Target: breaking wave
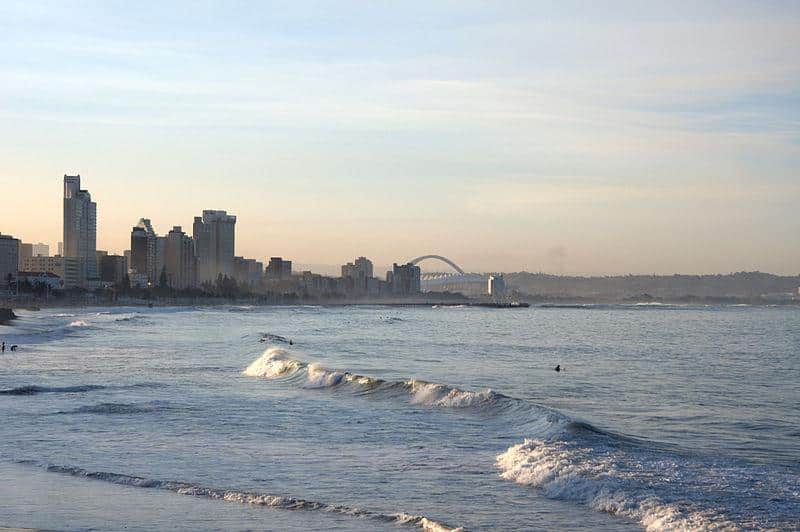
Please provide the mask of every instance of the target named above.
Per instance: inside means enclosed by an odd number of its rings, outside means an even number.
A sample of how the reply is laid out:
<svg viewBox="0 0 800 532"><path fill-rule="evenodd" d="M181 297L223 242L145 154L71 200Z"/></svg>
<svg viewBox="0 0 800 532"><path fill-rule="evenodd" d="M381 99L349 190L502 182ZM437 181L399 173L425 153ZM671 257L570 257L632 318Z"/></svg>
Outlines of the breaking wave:
<svg viewBox="0 0 800 532"><path fill-rule="evenodd" d="M283 382L297 384L305 388L349 389L353 394L403 400L412 405L486 412L509 428L510 432L527 435L523 442L510 447L496 457L496 465L504 479L535 488L547 497L583 504L593 509L636 521L647 530L722 530L795 528L800 509L800 482L796 475L738 461L692 455L654 443L606 431L543 406L488 390L478 391L464 390L453 386L414 379L399 381L384 380L325 367L290 358L286 349L269 348L244 371L246 375L273 379L281 376Z"/></svg>
<svg viewBox="0 0 800 532"><path fill-rule="evenodd" d="M88 327L89 325L86 321L82 320L75 320L68 324L67 327L74 328L79 328Z"/></svg>
<svg viewBox="0 0 800 532"><path fill-rule="evenodd" d="M402 381L389 381L343 371L328 369L317 363L310 363L290 358L287 350L276 347L270 347L244 370L243 374L254 377L269 378L286 377L301 374L306 375L301 387L310 389L331 388L342 386L355 387L355 391L388 395L404 395L411 404L434 407L457 408L483 407L488 406L506 407L517 401L507 396L489 390L479 391L462 390L455 387L413 379Z"/></svg>
<svg viewBox="0 0 800 532"><path fill-rule="evenodd" d="M562 441L527 440L521 444L513 446L497 457L497 464L504 479L539 488L549 497L583 503L596 510L627 517L639 522L646 530L686 530L737 529L736 525L726 517L711 510L699 508L691 502L683 500L667 501L654 486L649 486L647 480L647 470L636 472L632 464L625 465L626 457L615 457L612 452L598 454L594 447L585 447ZM663 476L665 464L649 464L655 467L649 472Z"/></svg>
<svg viewBox="0 0 800 532"><path fill-rule="evenodd" d="M426 517L399 512L387 513L314 501L290 496L205 487L190 483L140 477L117 473L89 471L81 468L38 463L31 461L21 461L25 464L42 466L46 471L75 477L91 479L125 486L163 490L178 494L249 505L270 507L276 509L306 511L318 511L351 516L355 518L368 519L381 522L412 526L430 532L458 532L464 529L454 528Z"/></svg>
<svg viewBox="0 0 800 532"><path fill-rule="evenodd" d="M271 347L264 352L261 357L257 359L244 370L245 375L256 377L277 377L284 374L295 371L301 367L299 362L289 358L286 350L279 348Z"/></svg>

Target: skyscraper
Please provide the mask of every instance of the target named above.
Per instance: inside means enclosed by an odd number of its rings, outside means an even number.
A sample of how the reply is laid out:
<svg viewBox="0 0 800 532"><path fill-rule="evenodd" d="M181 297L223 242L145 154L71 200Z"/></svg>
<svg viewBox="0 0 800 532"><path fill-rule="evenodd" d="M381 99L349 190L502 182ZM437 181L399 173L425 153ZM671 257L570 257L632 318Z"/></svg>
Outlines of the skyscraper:
<svg viewBox="0 0 800 532"><path fill-rule="evenodd" d="M25 260L33 256L33 245L29 243L24 243L20 240L18 254L19 270L25 270L23 265Z"/></svg>
<svg viewBox="0 0 800 532"><path fill-rule="evenodd" d="M193 230L193 236L195 243L197 258L197 276L198 282L214 282L219 274L234 277L235 224L236 216L227 214L226 211L210 210L204 210L201 217L194 217Z"/></svg>
<svg viewBox="0 0 800 532"><path fill-rule="evenodd" d="M96 254L96 234L97 218L96 203L91 201L91 196L89 192L80 188L80 175L72 176L64 175L63 224L63 256L68 257L75 257L81 259L81 277L85 280L98 280Z"/></svg>
<svg viewBox="0 0 800 532"><path fill-rule="evenodd" d="M164 239L164 266L167 277L167 283L172 288L181 289L193 288L196 284L196 265L195 248L193 239L183 232L181 226L175 226Z"/></svg>
<svg viewBox="0 0 800 532"><path fill-rule="evenodd" d="M20 241L12 236L0 234L0 293L8 292L10 293L15 290L17 281L19 260L18 257Z"/></svg>
<svg viewBox="0 0 800 532"><path fill-rule="evenodd" d="M356 293L364 293L368 291L369 283L373 276L373 263L365 257L361 256L352 262L341 266L341 276L348 284L348 290L352 290Z"/></svg>
<svg viewBox="0 0 800 532"><path fill-rule="evenodd" d="M420 292L421 284L421 271L419 267L413 264L409 263L403 265L399 265L395 263L392 271L387 272L387 280L391 287L392 294L397 295L412 295Z"/></svg>
<svg viewBox="0 0 800 532"><path fill-rule="evenodd" d="M155 286L157 282L157 278L160 273L157 268L157 238L149 219L141 218L136 226L132 227L131 238L131 257L129 268L136 274L146 277L147 281L150 285Z"/></svg>

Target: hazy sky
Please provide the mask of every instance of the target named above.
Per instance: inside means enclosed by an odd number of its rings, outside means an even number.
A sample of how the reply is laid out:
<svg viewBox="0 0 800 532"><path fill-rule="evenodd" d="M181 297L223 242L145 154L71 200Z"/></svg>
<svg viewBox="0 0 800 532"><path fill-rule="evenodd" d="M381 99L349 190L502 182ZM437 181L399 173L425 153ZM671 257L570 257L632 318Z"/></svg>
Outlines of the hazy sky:
<svg viewBox="0 0 800 532"><path fill-rule="evenodd" d="M119 253L128 247L130 230L140 217L149 217L160 234L179 224L190 232L192 217L205 209L225 209L237 215L237 253L260 259L279 254L299 262L339 264L363 253L381 265L431 252L448 256L469 270L538 270L569 273L694 273L754 270L798 274L800 265L800 2L534 2L405 1L401 2L37 2L0 0L0 232L53 245L61 238L62 174L79 173L98 204L98 247Z"/></svg>

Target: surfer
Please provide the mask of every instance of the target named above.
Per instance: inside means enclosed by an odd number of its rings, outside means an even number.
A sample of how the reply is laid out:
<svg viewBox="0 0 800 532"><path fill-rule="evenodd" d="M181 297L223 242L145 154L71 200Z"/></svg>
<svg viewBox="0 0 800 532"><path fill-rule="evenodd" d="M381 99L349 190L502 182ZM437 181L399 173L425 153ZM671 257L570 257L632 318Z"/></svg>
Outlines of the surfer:
<svg viewBox="0 0 800 532"><path fill-rule="evenodd" d="M13 345L11 345L10 350L12 351L16 351L18 346L15 344Z"/></svg>
<svg viewBox="0 0 800 532"><path fill-rule="evenodd" d="M554 368L554 371L559 372L561 371L561 367L560 364L558 365Z"/></svg>

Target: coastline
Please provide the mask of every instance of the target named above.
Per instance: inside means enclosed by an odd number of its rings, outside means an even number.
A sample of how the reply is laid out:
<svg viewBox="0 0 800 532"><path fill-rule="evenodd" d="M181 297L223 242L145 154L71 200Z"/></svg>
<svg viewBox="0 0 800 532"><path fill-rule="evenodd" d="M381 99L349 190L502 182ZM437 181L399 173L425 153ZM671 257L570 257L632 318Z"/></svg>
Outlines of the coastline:
<svg viewBox="0 0 800 532"><path fill-rule="evenodd" d="M581 308L614 305L647 307L672 306L684 307L707 306L739 307L743 306L762 307L800 307L800 300L773 300L757 298L670 298L656 299L634 298L520 297L518 303L497 303L485 300L464 298L418 297L399 299L346 299L322 299L318 298L279 300L259 298L236 298L232 299L207 297L189 298L117 298L85 297L39 300L34 298L0 299L0 325L9 325L16 317L12 309L35 311L48 308L129 307L210 307L241 306L266 307L310 306L338 307L359 306L414 307L434 306L443 307L472 307L505 309L570 307Z"/></svg>

